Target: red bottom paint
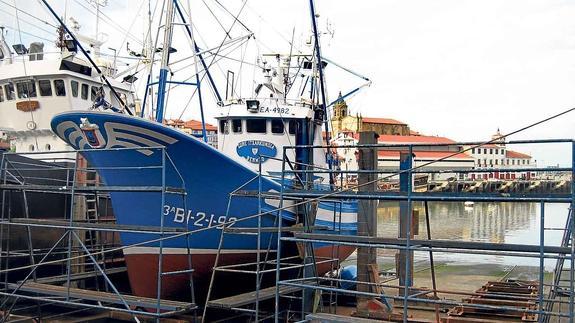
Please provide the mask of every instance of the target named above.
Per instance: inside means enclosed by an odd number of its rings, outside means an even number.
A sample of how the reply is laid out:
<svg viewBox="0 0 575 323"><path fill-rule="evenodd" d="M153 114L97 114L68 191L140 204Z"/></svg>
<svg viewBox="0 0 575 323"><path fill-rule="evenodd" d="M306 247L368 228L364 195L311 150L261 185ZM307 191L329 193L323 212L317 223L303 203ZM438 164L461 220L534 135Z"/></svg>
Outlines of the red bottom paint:
<svg viewBox="0 0 575 323"><path fill-rule="evenodd" d="M137 296L157 298L158 254L129 254L125 256L132 293ZM215 260L215 254L191 255L192 266L194 270L193 277L194 289L197 303L202 303L205 298ZM174 300L190 300L191 294L189 274L182 274L162 276L162 298ZM222 294L228 294L233 290L253 290L255 283L255 274L240 274L218 273L216 289L223 288ZM325 246L315 250L315 254L317 261L328 258L344 260L356 249L349 246ZM162 272L179 271L189 268L187 254L164 254L162 258ZM252 253L220 254L219 266L255 262L256 254ZM322 275L337 265L330 262L317 265L318 275ZM268 275L267 279L271 280L275 279L275 272ZM271 268L276 268L274 263Z"/></svg>

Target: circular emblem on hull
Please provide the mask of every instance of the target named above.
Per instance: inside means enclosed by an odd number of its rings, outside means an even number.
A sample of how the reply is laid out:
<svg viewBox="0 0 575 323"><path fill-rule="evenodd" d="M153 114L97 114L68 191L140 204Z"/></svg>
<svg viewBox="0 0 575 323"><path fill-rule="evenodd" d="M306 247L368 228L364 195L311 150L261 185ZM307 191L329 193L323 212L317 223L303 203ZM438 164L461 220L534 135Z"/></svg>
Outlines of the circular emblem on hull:
<svg viewBox="0 0 575 323"><path fill-rule="evenodd" d="M273 143L265 141L257 140L249 140L240 142L237 146L236 149L237 154L252 163L258 163L261 156L262 162L266 162L269 157L275 157L277 154L277 148Z"/></svg>

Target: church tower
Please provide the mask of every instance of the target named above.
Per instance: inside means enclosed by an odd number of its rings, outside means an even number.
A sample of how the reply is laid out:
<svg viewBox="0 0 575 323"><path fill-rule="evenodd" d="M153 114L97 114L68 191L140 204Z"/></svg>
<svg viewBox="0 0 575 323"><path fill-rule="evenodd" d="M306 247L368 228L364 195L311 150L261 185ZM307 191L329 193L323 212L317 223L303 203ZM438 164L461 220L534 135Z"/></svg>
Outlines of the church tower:
<svg viewBox="0 0 575 323"><path fill-rule="evenodd" d="M343 121L348 115L348 108L347 104L343 98L340 91L338 98L334 104L332 122L332 136L336 136L342 129L342 125Z"/></svg>

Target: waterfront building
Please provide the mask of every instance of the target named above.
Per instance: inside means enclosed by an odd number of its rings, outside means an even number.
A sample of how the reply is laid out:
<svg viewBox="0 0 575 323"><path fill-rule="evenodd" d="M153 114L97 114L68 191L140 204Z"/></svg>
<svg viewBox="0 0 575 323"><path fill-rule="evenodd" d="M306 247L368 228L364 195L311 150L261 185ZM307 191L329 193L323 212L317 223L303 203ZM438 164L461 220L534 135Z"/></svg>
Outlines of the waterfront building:
<svg viewBox="0 0 575 323"><path fill-rule="evenodd" d="M506 141L503 137L498 129L496 133L492 136L492 143L476 148L466 147L471 149L469 152L474 159L476 169L492 169L494 172L484 173L486 172L470 174L470 179L515 179L517 178L528 179L535 176L535 172L525 171L502 172L498 169L505 168L511 168L515 169L528 168L532 168L536 167L536 162L530 155L510 149L506 146Z"/></svg>
<svg viewBox="0 0 575 323"><path fill-rule="evenodd" d="M331 120L332 132L332 137L336 137L341 131L349 131L358 133L362 131L373 131L381 135L398 135L403 136L410 135L410 131L409 126L405 123L394 119L386 118L364 117L359 114L353 115L350 114L347 104L340 94L338 99L334 105L333 112L333 116Z"/></svg>
<svg viewBox="0 0 575 323"><path fill-rule="evenodd" d="M474 166L474 159L466 153L456 153L462 151L464 147L457 145L452 146L448 146L426 147L425 151L414 151L414 166L422 165L449 156L451 156L444 160L432 163L428 166L422 167L422 170L439 171L455 170L471 170ZM348 131L342 131L330 141L335 146L340 147L335 149L339 161L340 169L350 171L358 169L357 156L357 149L346 147L344 146L357 145L359 138L359 133ZM419 135L380 135L377 143L394 145L399 144L456 144L453 140L443 137ZM378 169L383 170L397 171L399 168L400 151L405 151L405 148L395 147L397 148L380 149L378 152ZM446 180L451 178L466 179L466 175L453 172L443 172L441 173L434 173L429 175L429 180ZM351 181L355 180L356 174L348 174L347 179Z"/></svg>

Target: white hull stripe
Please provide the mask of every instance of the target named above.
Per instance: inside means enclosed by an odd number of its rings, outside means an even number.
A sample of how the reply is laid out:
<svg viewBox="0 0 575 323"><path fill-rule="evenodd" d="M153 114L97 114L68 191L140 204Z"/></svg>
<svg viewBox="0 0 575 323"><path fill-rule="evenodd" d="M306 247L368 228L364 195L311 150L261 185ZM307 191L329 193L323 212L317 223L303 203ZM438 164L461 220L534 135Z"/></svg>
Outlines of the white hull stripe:
<svg viewBox="0 0 575 323"><path fill-rule="evenodd" d="M353 224L357 224L357 213L334 212L332 211L320 209L318 208L316 216L316 219L330 222L334 222L334 218L335 216L335 223L339 223L341 217L341 223Z"/></svg>
<svg viewBox="0 0 575 323"><path fill-rule="evenodd" d="M123 249L124 255L141 254L159 254L160 248L158 247L131 247ZM258 250L252 249L222 249L221 252L223 254L256 254ZM168 254L172 254L185 255L189 253L187 248L166 248L162 248L162 252L164 255ZM189 250L190 254L194 255L203 254L211 254L215 255L218 250L216 249L198 249L190 248ZM268 251L266 249L262 249L259 253L264 253ZM275 252L275 250L270 250L271 252Z"/></svg>

